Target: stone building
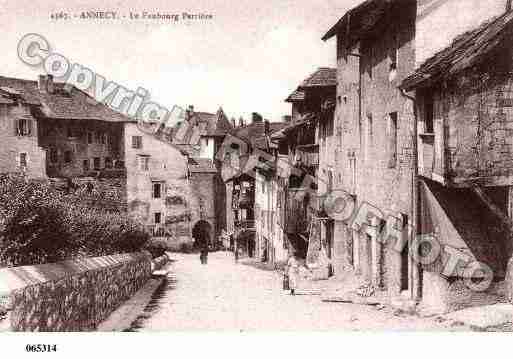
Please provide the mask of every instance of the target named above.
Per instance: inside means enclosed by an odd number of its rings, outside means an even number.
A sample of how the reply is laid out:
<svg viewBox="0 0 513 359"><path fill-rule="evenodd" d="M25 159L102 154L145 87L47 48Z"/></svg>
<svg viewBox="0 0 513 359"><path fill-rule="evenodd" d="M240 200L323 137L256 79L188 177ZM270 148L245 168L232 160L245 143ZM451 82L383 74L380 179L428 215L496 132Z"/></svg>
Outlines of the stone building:
<svg viewBox="0 0 513 359"><path fill-rule="evenodd" d="M0 124L2 128L2 145L0 149L0 172L21 172L32 178L45 179L52 178L56 183L67 185L72 182L75 187L85 187L89 191L101 191L106 202L111 208L126 209L126 173L125 166L124 127L132 120L104 106L76 88L66 89L62 83L54 83L52 76L41 76L35 81L4 77L0 77Z"/></svg>
<svg viewBox="0 0 513 359"><path fill-rule="evenodd" d="M493 19L457 37L451 45L427 60L416 72L400 85L407 91L415 91L417 110L419 197L420 216L419 234L433 236L441 246L441 253L436 260L422 266L422 295L424 307L443 312L474 304L482 304L486 293L493 301L497 295L497 289L505 278L507 266L512 254L511 232L513 169L512 136L513 108L513 12L509 11L501 16ZM476 291L467 285L469 280L482 281L483 288Z"/></svg>
<svg viewBox="0 0 513 359"><path fill-rule="evenodd" d="M291 121L286 127L272 136L272 140L278 144L279 150L279 157L278 169L290 167L285 171L277 171L276 180L282 194L280 209L284 232L288 242L294 249L297 256L305 258L307 254L310 234L317 233L321 236L318 240L323 243L323 248L329 260L332 254L332 236L327 237L326 232L328 223L322 219L318 198L318 191L325 188L321 186L327 176L327 169L323 167L323 173L319 172L320 156L320 145L325 152L327 134L334 129L329 125L332 123L336 84L336 69L326 68L319 68L308 76L285 101L292 104L291 113ZM319 228L319 231L312 231L313 227Z"/></svg>
<svg viewBox="0 0 513 359"><path fill-rule="evenodd" d="M417 230L417 204L415 113L414 99L399 88L403 80L412 74L423 61L442 49L458 34L503 11L506 1L493 0L479 3L479 11L472 11L473 2L463 0L433 1L399 0L368 0L347 12L324 36L323 41L336 36L337 54L337 89L333 136L328 153L334 153L333 191L340 193L355 215L335 217L334 244L338 270L356 274L362 280L386 291L390 296L417 299L421 296L421 279L418 267L409 255L412 236ZM433 37L433 30L444 28ZM448 15L453 21L447 23Z"/></svg>
<svg viewBox="0 0 513 359"><path fill-rule="evenodd" d="M264 127L264 133L255 142L254 147L259 150L266 153L267 160L265 164L270 166L262 166L256 169L255 186L255 203L254 210L255 214L256 240L257 255L264 262L274 265L274 264L286 262L288 255L288 249L289 245L287 237L284 230L284 222L281 214L284 203L284 181L280 174L277 166L280 159L277 145L271 142L271 135L289 124L286 121L281 123L266 123Z"/></svg>
<svg viewBox="0 0 513 359"><path fill-rule="evenodd" d="M227 155L223 163L223 177L225 181L228 195L232 199L228 203L227 212L232 212L230 217L233 222L227 225L230 229L228 233L242 250L245 255L273 262L276 257L273 248L274 241L282 241L281 232L276 222L274 201L269 201L267 195L262 196L262 186L266 186L266 182L270 180L270 176L263 177L262 169L267 167L258 161L266 157L265 161L274 161L276 146L270 142L270 135L287 125L279 122L270 122L257 113L253 113L251 121L248 125L240 118L238 126L234 126L233 136L225 143ZM271 229L271 217L275 225ZM279 252L278 257L283 257Z"/></svg>
<svg viewBox="0 0 513 359"><path fill-rule="evenodd" d="M188 111L187 124L193 123L192 131L181 131L187 135L192 134L197 138L172 143L159 133L159 124L142 124L113 110L76 88L66 89L63 83L54 82L52 77L41 75L38 82L0 76L0 124L2 128L3 144L0 150L0 172L21 172L32 178L46 179L67 188L98 192L106 200L101 205L110 209L124 211L142 221L153 236L168 239L169 244L178 249L192 244L191 235L197 225L210 230L212 240L216 238L225 224L224 215L225 204L224 185L219 177L220 167L214 156L225 134L232 127L221 110L216 114Z"/></svg>
<svg viewBox="0 0 513 359"><path fill-rule="evenodd" d="M216 242L227 230L227 203L228 197L226 188L222 178L222 171L223 163L218 154L226 136L233 132L233 127L221 107L216 113L211 113L194 111L194 106L189 106L185 112L183 121L170 128L163 129L163 138L168 142L179 148L188 157L189 177L189 184L192 189L191 217L193 233L203 226L210 234L211 240Z"/></svg>

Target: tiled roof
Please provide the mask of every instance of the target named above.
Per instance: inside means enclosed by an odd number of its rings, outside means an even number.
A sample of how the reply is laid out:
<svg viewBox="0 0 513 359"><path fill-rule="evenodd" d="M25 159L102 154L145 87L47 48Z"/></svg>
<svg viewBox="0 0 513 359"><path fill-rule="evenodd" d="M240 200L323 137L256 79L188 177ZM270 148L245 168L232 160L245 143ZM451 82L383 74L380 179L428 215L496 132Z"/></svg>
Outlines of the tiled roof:
<svg viewBox="0 0 513 359"><path fill-rule="evenodd" d="M198 145L180 144L172 144L177 148L184 154L185 154L190 157L195 157L199 156L200 152L200 149Z"/></svg>
<svg viewBox="0 0 513 359"><path fill-rule="evenodd" d="M261 148L266 148L265 133L265 122L255 122L235 129L234 136L235 136L249 143L252 147ZM288 125L288 123L280 122L269 122L269 129L270 135L282 129Z"/></svg>
<svg viewBox="0 0 513 359"><path fill-rule="evenodd" d="M334 24L322 38L325 41L336 35L342 31L346 32L346 46L347 46L361 38L364 33L376 25L383 15L389 5L395 2L403 1L405 0L366 0L359 5L353 8L344 14L335 25Z"/></svg>
<svg viewBox="0 0 513 359"><path fill-rule="evenodd" d="M221 107L216 114L209 113L205 112L194 112L192 120L198 123L203 123L206 125L202 133L203 136L224 136L232 131L234 129Z"/></svg>
<svg viewBox="0 0 513 359"><path fill-rule="evenodd" d="M189 159L189 171L192 173L217 173L217 170L212 161L212 160L206 158L192 157L190 158Z"/></svg>
<svg viewBox="0 0 513 359"><path fill-rule="evenodd" d="M513 12L509 12L500 17L485 23L473 30L465 33L457 37L450 46L436 54L425 62L415 73L404 80L401 87L407 90L423 86L453 75L484 60L486 56L500 44L512 38L513 34Z"/></svg>
<svg viewBox="0 0 513 359"><path fill-rule="evenodd" d="M85 93L74 87L69 91L66 90L63 83L55 82L53 94L42 92L38 89L38 85L37 81L33 81L0 76L0 87L5 89L0 91L0 98L4 101L11 99L8 90L13 90L19 93L19 100L28 104L40 106L40 114L44 117L60 119L85 119L98 120L110 122L130 122L137 121L111 109L104 104L100 103Z"/></svg>
<svg viewBox="0 0 513 359"><path fill-rule="evenodd" d="M305 95L304 91L298 89L289 95L285 101L286 102L300 102L305 100Z"/></svg>
<svg viewBox="0 0 513 359"><path fill-rule="evenodd" d="M299 87L299 89L314 87L337 86L337 69L333 68L328 68L322 67L319 68L307 78L306 78Z"/></svg>
<svg viewBox="0 0 513 359"><path fill-rule="evenodd" d="M221 108L220 108L216 114L205 112L193 112L189 119L184 118L172 127L166 127L163 131L171 137L174 141L179 140L175 138L178 133L180 128L189 124L180 135L179 144L188 145L197 145L199 140L197 131L199 130L199 135L204 136L221 137L227 134L233 133L234 129ZM184 116L186 116L184 111Z"/></svg>

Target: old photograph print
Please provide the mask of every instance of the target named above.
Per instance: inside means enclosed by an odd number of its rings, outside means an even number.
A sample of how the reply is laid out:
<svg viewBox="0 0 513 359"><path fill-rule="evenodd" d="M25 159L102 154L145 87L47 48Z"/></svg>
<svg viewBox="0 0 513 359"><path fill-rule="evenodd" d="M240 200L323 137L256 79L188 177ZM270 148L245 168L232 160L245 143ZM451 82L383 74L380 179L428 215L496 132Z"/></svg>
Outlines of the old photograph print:
<svg viewBox="0 0 513 359"><path fill-rule="evenodd" d="M257 2L248 0L52 1L0 0L0 325L0 332L35 332L318 331L511 332L513 328L513 0L288 0ZM53 343L26 342L28 352L59 351Z"/></svg>

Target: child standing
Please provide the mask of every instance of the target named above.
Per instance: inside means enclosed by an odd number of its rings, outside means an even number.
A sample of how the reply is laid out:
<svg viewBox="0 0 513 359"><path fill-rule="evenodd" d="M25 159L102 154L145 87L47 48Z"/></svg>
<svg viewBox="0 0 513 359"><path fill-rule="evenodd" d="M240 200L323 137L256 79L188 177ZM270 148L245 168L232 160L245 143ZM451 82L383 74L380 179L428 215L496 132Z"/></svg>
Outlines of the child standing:
<svg viewBox="0 0 513 359"><path fill-rule="evenodd" d="M287 269L289 280L290 294L294 296L299 283L299 264L296 258L294 253L292 253L287 263Z"/></svg>

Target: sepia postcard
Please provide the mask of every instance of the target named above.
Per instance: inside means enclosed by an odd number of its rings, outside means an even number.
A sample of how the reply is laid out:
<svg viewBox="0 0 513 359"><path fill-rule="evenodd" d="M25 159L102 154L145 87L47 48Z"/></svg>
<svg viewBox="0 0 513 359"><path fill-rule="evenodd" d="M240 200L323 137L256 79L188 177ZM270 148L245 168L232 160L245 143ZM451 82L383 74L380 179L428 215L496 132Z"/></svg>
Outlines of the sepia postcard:
<svg viewBox="0 0 513 359"><path fill-rule="evenodd" d="M438 333L513 332L513 0L282 0L259 2L247 0L128 0L52 1L0 0L0 44L2 49L0 79L0 331L5 339L22 331L20 353L58 353L62 348L56 339L37 340L36 332L120 334L137 346L139 335L168 332L165 341L180 341L172 333L224 332L241 333L297 333L279 345L288 357L309 338L298 333L411 332ZM244 349L236 355L265 355ZM258 340L243 346L259 348Z"/></svg>

